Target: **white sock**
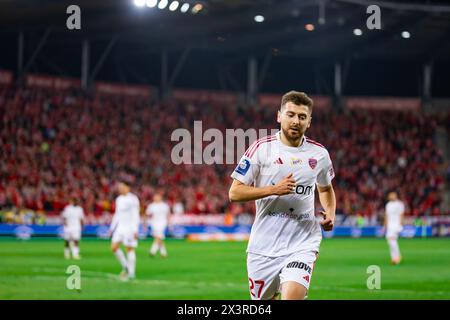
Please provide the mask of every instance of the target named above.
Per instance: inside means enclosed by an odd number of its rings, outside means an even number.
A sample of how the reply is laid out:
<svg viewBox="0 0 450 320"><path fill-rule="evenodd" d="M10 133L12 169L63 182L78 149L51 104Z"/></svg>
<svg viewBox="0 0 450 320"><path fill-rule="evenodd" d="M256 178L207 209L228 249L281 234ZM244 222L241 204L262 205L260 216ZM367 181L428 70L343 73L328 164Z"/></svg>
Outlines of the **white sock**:
<svg viewBox="0 0 450 320"><path fill-rule="evenodd" d="M136 254L134 250L133 251L129 251L127 255L127 267L129 276L130 276L134 277L135 275L136 257Z"/></svg>
<svg viewBox="0 0 450 320"><path fill-rule="evenodd" d="M157 252L159 248L159 247L156 242L155 240L152 245L150 250L150 254L155 255Z"/></svg>
<svg viewBox="0 0 450 320"><path fill-rule="evenodd" d="M390 239L388 240L390 251L391 259L394 260L399 259L400 257L400 251L397 240L395 239Z"/></svg>
<svg viewBox="0 0 450 320"><path fill-rule="evenodd" d="M160 252L162 256L167 256L167 251L164 243L162 243L160 247Z"/></svg>
<svg viewBox="0 0 450 320"><path fill-rule="evenodd" d="M120 263L123 269L127 268L127 261L123 252L121 249L119 249L114 252L114 253L116 257Z"/></svg>
<svg viewBox="0 0 450 320"><path fill-rule="evenodd" d="M64 250L64 255L66 258L70 258L70 249L69 247L65 247Z"/></svg>
<svg viewBox="0 0 450 320"><path fill-rule="evenodd" d="M72 248L72 253L73 257L78 257L79 255L79 247L75 245L73 245Z"/></svg>

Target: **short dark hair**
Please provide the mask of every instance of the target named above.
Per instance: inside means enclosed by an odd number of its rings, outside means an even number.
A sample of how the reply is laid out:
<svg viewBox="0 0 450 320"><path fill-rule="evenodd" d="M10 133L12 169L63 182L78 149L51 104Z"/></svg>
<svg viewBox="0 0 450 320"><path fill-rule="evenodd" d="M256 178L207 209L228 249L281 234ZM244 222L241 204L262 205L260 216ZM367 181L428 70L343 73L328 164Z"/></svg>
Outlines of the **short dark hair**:
<svg viewBox="0 0 450 320"><path fill-rule="evenodd" d="M281 110L287 104L285 103L291 102L295 104L296 105L303 105L307 106L310 112L311 113L312 113L313 105L313 100L309 97L308 97L306 93L302 92L294 91L290 91L283 95L281 102Z"/></svg>

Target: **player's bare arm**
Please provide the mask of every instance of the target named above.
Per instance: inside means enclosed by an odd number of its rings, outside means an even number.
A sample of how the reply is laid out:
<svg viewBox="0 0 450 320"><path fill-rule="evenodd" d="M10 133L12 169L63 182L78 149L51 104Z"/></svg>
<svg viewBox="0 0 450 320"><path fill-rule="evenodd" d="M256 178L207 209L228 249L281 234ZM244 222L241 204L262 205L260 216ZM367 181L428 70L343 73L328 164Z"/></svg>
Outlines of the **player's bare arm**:
<svg viewBox="0 0 450 320"><path fill-rule="evenodd" d="M324 219L320 223L325 231L331 231L334 226L336 206L336 200L334 190L331 184L327 186L317 186L319 195L319 199L321 204L324 209L321 213Z"/></svg>
<svg viewBox="0 0 450 320"><path fill-rule="evenodd" d="M229 198L231 202L242 202L255 200L263 198L269 196L276 195L280 196L289 194L294 193L295 181L292 177L292 173L291 173L280 181L275 185L271 186L259 187L255 187L246 185L238 180L234 179L229 191Z"/></svg>

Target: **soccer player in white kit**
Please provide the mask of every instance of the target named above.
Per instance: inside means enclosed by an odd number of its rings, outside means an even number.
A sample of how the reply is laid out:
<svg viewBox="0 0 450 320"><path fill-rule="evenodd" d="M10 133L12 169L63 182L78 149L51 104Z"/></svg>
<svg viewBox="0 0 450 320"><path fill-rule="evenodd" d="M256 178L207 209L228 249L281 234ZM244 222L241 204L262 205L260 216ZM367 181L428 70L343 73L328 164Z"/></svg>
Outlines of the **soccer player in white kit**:
<svg viewBox="0 0 450 320"><path fill-rule="evenodd" d="M154 240L149 252L149 256L155 256L159 250L162 257L167 257L167 251L164 242L165 236L165 232L168 225L170 212L170 208L168 204L164 202L161 194L158 193L154 195L153 203L149 204L146 210L146 213L150 220L150 224L152 231L152 235Z"/></svg>
<svg viewBox="0 0 450 320"><path fill-rule="evenodd" d="M138 235L140 220L140 205L138 197L132 193L130 187L127 183L122 181L118 183L118 190L120 194L116 199L115 206L115 213L111 223L110 232L112 236L112 242L111 249L114 254L122 266L122 271L120 275L122 280L135 279L136 257L135 249L138 244ZM127 258L120 247L123 243L127 252Z"/></svg>
<svg viewBox="0 0 450 320"><path fill-rule="evenodd" d="M401 256L399 247L397 239L399 235L402 230L402 224L403 216L405 209L404 203L398 199L398 196L396 192L390 192L388 195L388 201L385 207L385 215L386 238L389 246L391 259L391 264L399 264L401 261Z"/></svg>
<svg viewBox="0 0 450 320"><path fill-rule="evenodd" d="M79 242L81 238L82 229L84 220L84 212L82 207L77 204L77 200L75 198L71 198L68 205L64 207L62 212L63 224L63 235L65 242L64 255L65 259L70 259L70 255L72 252L72 258L78 260L80 259L79 248Z"/></svg>
<svg viewBox="0 0 450 320"><path fill-rule="evenodd" d="M277 299L280 293L283 300L302 299L306 297L322 237L321 225L326 232L332 230L335 218L336 201L332 183L334 172L328 151L320 144L304 136L311 123L311 117L313 102L305 93L292 91L284 95L277 116L277 121L281 126L281 130L276 134L258 140L249 147L231 176L234 179L229 192L230 201L247 201L256 200L256 216L252 228L247 250L247 267L251 299ZM320 203L323 207L323 220L319 222L315 217L314 203L316 184L318 189Z"/></svg>

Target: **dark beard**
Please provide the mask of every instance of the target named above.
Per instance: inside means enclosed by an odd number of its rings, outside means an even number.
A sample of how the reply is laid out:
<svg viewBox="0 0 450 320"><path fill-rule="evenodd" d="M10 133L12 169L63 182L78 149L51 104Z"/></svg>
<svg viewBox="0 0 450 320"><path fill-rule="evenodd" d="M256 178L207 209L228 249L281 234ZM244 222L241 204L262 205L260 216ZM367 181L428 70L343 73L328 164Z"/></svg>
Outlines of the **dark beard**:
<svg viewBox="0 0 450 320"><path fill-rule="evenodd" d="M281 129L285 137L293 144L299 144L304 134L304 132L298 131L298 133L297 134L293 136L289 133L289 129L287 130L286 130L282 128Z"/></svg>

